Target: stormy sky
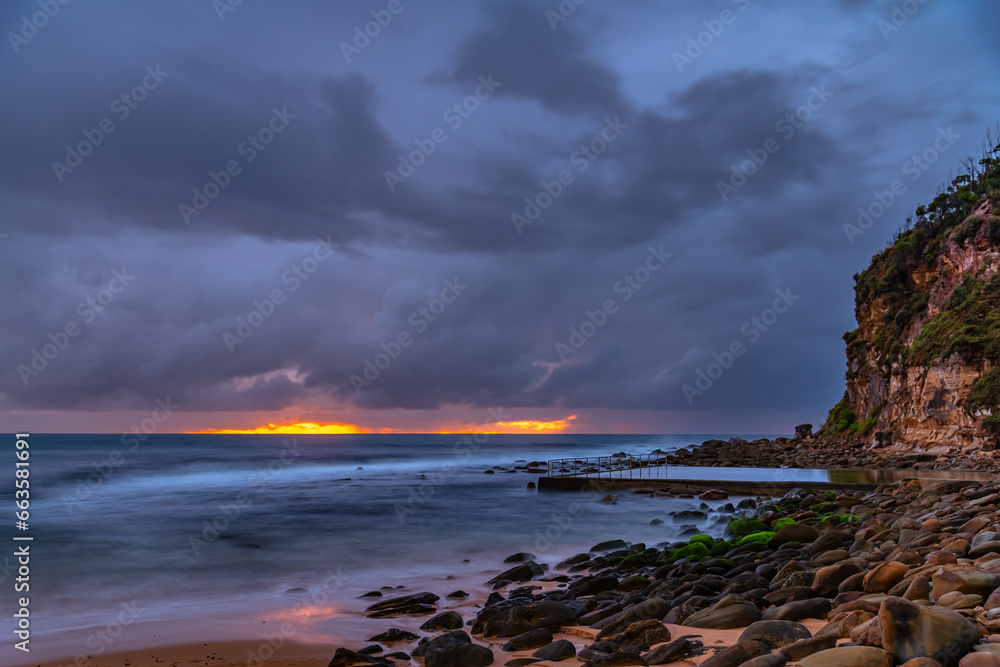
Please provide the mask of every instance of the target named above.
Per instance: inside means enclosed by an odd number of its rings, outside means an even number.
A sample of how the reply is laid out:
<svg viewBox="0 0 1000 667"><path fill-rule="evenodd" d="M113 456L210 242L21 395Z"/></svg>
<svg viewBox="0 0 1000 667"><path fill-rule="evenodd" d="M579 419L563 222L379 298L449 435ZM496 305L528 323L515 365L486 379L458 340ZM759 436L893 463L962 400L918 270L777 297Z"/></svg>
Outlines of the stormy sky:
<svg viewBox="0 0 1000 667"><path fill-rule="evenodd" d="M843 332L854 328L852 280L917 205L931 198L1000 118L1000 8L989 2L839 0L487 1L394 0L98 2L3 2L0 56L0 425L4 430L118 432L138 423L165 401L174 408L158 429L246 428L269 422L336 422L373 429L432 430L456 424L483 424L498 405L514 420L572 420L572 429L591 432L786 433L798 422L820 423L843 391ZM857 226L859 206L877 213L864 229ZM899 179L902 195L883 195Z"/></svg>

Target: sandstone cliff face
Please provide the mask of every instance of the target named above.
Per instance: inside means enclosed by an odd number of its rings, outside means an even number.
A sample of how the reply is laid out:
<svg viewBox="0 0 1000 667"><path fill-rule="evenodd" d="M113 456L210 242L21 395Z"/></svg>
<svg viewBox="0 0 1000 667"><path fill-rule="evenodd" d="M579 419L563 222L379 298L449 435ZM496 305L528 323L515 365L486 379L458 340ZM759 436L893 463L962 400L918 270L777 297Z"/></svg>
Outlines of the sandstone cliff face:
<svg viewBox="0 0 1000 667"><path fill-rule="evenodd" d="M985 171L967 179L961 177L928 208L920 207L916 223L889 248L873 258L872 266L856 277L856 315L859 328L844 335L847 343L847 387L844 398L832 411L822 433L827 436L850 437L875 443L889 441L919 449L941 446L972 448L990 444L1000 432L1000 257L1000 182L995 159L985 161Z"/></svg>

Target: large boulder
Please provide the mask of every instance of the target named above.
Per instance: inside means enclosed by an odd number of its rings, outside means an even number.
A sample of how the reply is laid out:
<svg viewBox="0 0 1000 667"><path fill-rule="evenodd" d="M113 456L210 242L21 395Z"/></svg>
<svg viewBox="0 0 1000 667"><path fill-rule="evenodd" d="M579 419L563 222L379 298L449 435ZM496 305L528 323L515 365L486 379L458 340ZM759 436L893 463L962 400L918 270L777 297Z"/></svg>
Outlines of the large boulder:
<svg viewBox="0 0 1000 667"><path fill-rule="evenodd" d="M764 643L771 649L776 649L803 639L808 639L811 635L810 631L802 624L794 621L776 620L762 620L753 623L747 627L739 637L738 642L755 640Z"/></svg>
<svg viewBox="0 0 1000 667"><path fill-rule="evenodd" d="M736 644L720 651L701 663L701 667L739 667L750 660L769 653L769 649L765 644L755 641L745 641Z"/></svg>
<svg viewBox="0 0 1000 667"><path fill-rule="evenodd" d="M494 615L485 622L483 630L484 637L513 637L529 631L544 628L554 632L563 626L574 625L585 609L578 603L569 604L552 600L543 600L509 608Z"/></svg>
<svg viewBox="0 0 1000 667"><path fill-rule="evenodd" d="M886 651L877 647L861 646L844 646L821 651L800 659L799 664L803 667L893 667L893 657Z"/></svg>
<svg viewBox="0 0 1000 667"><path fill-rule="evenodd" d="M981 595L985 600L1000 583L1000 579L997 575L968 566L955 565L953 566L944 566L943 571L934 573L931 578L932 588L932 599L937 600L947 593L954 591L964 593Z"/></svg>
<svg viewBox="0 0 1000 667"><path fill-rule="evenodd" d="M710 607L690 615L680 624L685 626L706 629L724 629L745 627L761 619L761 611L756 605L734 594L729 594Z"/></svg>
<svg viewBox="0 0 1000 667"><path fill-rule="evenodd" d="M884 648L900 663L919 657L930 657L947 667L957 667L960 658L978 641L979 635L974 625L962 615L952 610L933 606L922 606L899 597L889 596L882 601L877 618Z"/></svg>

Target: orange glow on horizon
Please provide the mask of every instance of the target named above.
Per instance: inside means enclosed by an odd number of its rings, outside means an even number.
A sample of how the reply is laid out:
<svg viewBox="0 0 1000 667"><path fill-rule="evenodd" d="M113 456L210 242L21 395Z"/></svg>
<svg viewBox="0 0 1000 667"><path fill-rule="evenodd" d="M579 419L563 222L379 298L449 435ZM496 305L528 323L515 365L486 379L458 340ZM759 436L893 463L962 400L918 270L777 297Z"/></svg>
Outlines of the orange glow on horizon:
<svg viewBox="0 0 1000 667"><path fill-rule="evenodd" d="M294 434L298 435L319 434L348 434L371 433L370 429L362 428L352 424L321 424L313 422L298 422L300 423L281 425L269 424L248 429L211 429L189 432L204 434Z"/></svg>
<svg viewBox="0 0 1000 667"><path fill-rule="evenodd" d="M577 415L571 415L563 419L550 421L529 420L497 422L491 424L464 428L441 430L436 432L442 434L461 434L465 433L488 434L506 434L552 432L562 432L571 426L570 422L577 419Z"/></svg>
<svg viewBox="0 0 1000 667"><path fill-rule="evenodd" d="M569 428L573 420L577 419L577 415L571 415L565 418L551 421L531 420L504 421L487 424L462 424L418 431L406 429L382 428L375 430L351 424L304 422L289 424L278 424L270 423L260 426L241 429L235 428L195 430L187 432L193 434L272 434L310 435L382 433L386 434L401 433L468 434L511 434L552 432L561 432Z"/></svg>

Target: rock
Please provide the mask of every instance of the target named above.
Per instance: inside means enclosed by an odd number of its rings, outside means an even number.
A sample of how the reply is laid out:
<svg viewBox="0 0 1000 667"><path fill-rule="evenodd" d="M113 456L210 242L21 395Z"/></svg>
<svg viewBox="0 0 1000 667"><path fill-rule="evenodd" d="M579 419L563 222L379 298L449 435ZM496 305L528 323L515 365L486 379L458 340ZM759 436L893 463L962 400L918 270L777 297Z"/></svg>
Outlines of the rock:
<svg viewBox="0 0 1000 667"><path fill-rule="evenodd" d="M679 625L705 629L724 629L745 627L761 619L761 611L756 605L734 594L730 594L725 596L712 606L689 616Z"/></svg>
<svg viewBox="0 0 1000 667"><path fill-rule="evenodd" d="M442 629L453 630L463 628L463 620L460 614L454 611L446 611L431 618L420 626L420 630L430 631Z"/></svg>
<svg viewBox="0 0 1000 667"><path fill-rule="evenodd" d="M769 653L769 649L765 644L755 641L745 641L736 644L720 651L702 662L700 667L738 667L752 659Z"/></svg>
<svg viewBox="0 0 1000 667"><path fill-rule="evenodd" d="M494 662L493 651L486 647L470 643L455 643L426 649L424 667L486 667Z"/></svg>
<svg viewBox="0 0 1000 667"><path fill-rule="evenodd" d="M453 592L446 595L446 597L452 599L469 597L468 593L462 590L457 590Z"/></svg>
<svg viewBox="0 0 1000 667"><path fill-rule="evenodd" d="M750 660L742 664L740 667L784 667L788 661L786 657L780 653L770 653Z"/></svg>
<svg viewBox="0 0 1000 667"><path fill-rule="evenodd" d="M574 644L570 641L565 639L561 639L539 649L532 654L532 657L542 660L559 661L577 656Z"/></svg>
<svg viewBox="0 0 1000 667"><path fill-rule="evenodd" d="M386 664L387 661L344 648L338 648L334 656L328 664L328 667L349 667L350 665L367 664Z"/></svg>
<svg viewBox="0 0 1000 667"><path fill-rule="evenodd" d="M583 662L592 664L596 661L605 661L611 654L594 649L588 648L584 648L578 652L576 657Z"/></svg>
<svg viewBox="0 0 1000 667"><path fill-rule="evenodd" d="M825 618L832 606L829 600L825 598L814 598L810 599L790 602L775 608L767 609L761 617L765 620L781 620L796 621L808 618Z"/></svg>
<svg viewBox="0 0 1000 667"><path fill-rule="evenodd" d="M700 500L721 500L729 498L729 494L724 491L716 489L710 489L697 496Z"/></svg>
<svg viewBox="0 0 1000 667"><path fill-rule="evenodd" d="M543 600L504 610L487 620L483 629L484 636L513 637L532 630L544 628L553 631L567 625L575 625L578 618L583 612L583 607L576 603L572 605L552 600Z"/></svg>
<svg viewBox="0 0 1000 667"><path fill-rule="evenodd" d="M670 610L670 604L665 600L658 597L652 597L648 599L630 606L623 610L594 623L592 627L603 630L598 636L600 640L607 636L621 632L634 622L645 620L663 620Z"/></svg>
<svg viewBox="0 0 1000 667"><path fill-rule="evenodd" d="M952 609L971 609L983 604L983 600L982 596L974 594L962 593L958 591L952 591L941 596L936 602L936 605Z"/></svg>
<svg viewBox="0 0 1000 667"><path fill-rule="evenodd" d="M839 638L837 635L830 634L822 635L818 635L810 638L801 640L785 646L780 649L779 653L790 661L796 662L809 655L835 647Z"/></svg>
<svg viewBox="0 0 1000 667"><path fill-rule="evenodd" d="M617 588L619 581L617 577L613 575L606 575L597 577L586 577L575 582L569 586L569 590L577 597L592 595Z"/></svg>
<svg viewBox="0 0 1000 667"><path fill-rule="evenodd" d="M963 655L978 639L978 632L971 622L955 611L938 607L924 607L899 597L889 596L882 601L877 617L884 647L900 664L916 657L931 657L946 667L955 667L958 663L958 656Z"/></svg>
<svg viewBox="0 0 1000 667"><path fill-rule="evenodd" d="M367 641L379 642L384 643L389 643L401 641L412 641L418 639L419 636L411 632L394 628L369 638Z"/></svg>
<svg viewBox="0 0 1000 667"><path fill-rule="evenodd" d="M738 640L740 642L755 640L763 643L771 649L779 648L797 641L811 637L809 630L803 625L794 621L776 620L761 620L753 623L747 627L740 636Z"/></svg>
<svg viewBox="0 0 1000 667"><path fill-rule="evenodd" d="M428 592L399 597L383 600L367 608L365 612L370 612L368 617L377 618L395 615L406 615L434 613L433 603L439 600L439 596Z"/></svg>
<svg viewBox="0 0 1000 667"><path fill-rule="evenodd" d="M886 651L877 647L859 646L844 646L818 652L801 659L798 663L803 667L892 667L894 663L890 654Z"/></svg>
<svg viewBox="0 0 1000 667"><path fill-rule="evenodd" d="M946 569L942 572L936 572L931 576L932 590L932 599L937 600L946 593L953 591L976 594L986 598L998 586L998 576L993 574L976 569ZM960 564L950 568L963 568Z"/></svg>
<svg viewBox="0 0 1000 667"><path fill-rule="evenodd" d="M806 552L812 556L836 549L842 548L847 544L853 543L855 538L853 534L850 534L843 531L830 529L823 531L818 538L806 547Z"/></svg>
<svg viewBox="0 0 1000 667"><path fill-rule="evenodd" d="M988 652L973 652L963 657L958 663L959 667L1000 667L1000 657Z"/></svg>
<svg viewBox="0 0 1000 667"><path fill-rule="evenodd" d="M669 663L684 659L688 656L695 647L691 641L685 638L680 638L669 643L658 646L652 649L644 655L642 657L648 665L657 665Z"/></svg>
<svg viewBox="0 0 1000 667"><path fill-rule="evenodd" d="M653 620L645 620L632 623L621 633L608 637L608 641L623 645L638 645L646 649L654 644L671 641L670 632L661 621Z"/></svg>
<svg viewBox="0 0 1000 667"><path fill-rule="evenodd" d="M777 531L771 541L772 546L782 545L791 542L797 542L803 544L812 542L819 537L819 531L810 526L796 523L784 526Z"/></svg>
<svg viewBox="0 0 1000 667"><path fill-rule="evenodd" d="M532 664L541 661L536 658L528 657L522 658L515 658L506 662L504 667L523 667L526 665Z"/></svg>
<svg viewBox="0 0 1000 667"><path fill-rule="evenodd" d="M500 574L486 582L487 585L494 585L501 580L505 580L513 582L529 581L536 577L542 576L544 572L540 566L531 559Z"/></svg>
<svg viewBox="0 0 1000 667"><path fill-rule="evenodd" d="M905 577L909 570L908 565L894 561L888 561L880 564L868 572L863 579L863 591L870 593L883 593L888 591Z"/></svg>
<svg viewBox="0 0 1000 667"><path fill-rule="evenodd" d="M819 595L827 597L832 596L836 594L841 583L849 577L860 572L860 568L852 561L844 561L834 564L819 568L816 572L811 586Z"/></svg>
<svg viewBox="0 0 1000 667"><path fill-rule="evenodd" d="M994 540L992 541L987 541L972 547L969 552L969 557L975 559L985 555L1000 552L1000 540Z"/></svg>
<svg viewBox="0 0 1000 667"><path fill-rule="evenodd" d="M940 663L930 658L924 657L919 657L908 661L899 667L941 667Z"/></svg>
<svg viewBox="0 0 1000 667"><path fill-rule="evenodd" d="M760 520L755 518L741 518L734 519L728 523L725 532L726 539L739 538L756 533L767 532L771 529Z"/></svg>
<svg viewBox="0 0 1000 667"><path fill-rule="evenodd" d="M589 551L596 553L604 553L621 549L626 549L629 545L623 540L617 539L619 540L612 540L599 543L593 546Z"/></svg>
<svg viewBox="0 0 1000 667"><path fill-rule="evenodd" d="M800 439L807 439L812 437L812 431L813 425L809 423L804 423L794 427L795 438Z"/></svg>
<svg viewBox="0 0 1000 667"><path fill-rule="evenodd" d="M527 552L519 552L509 556L504 559L503 563L523 563L529 561L535 560L535 555Z"/></svg>
<svg viewBox="0 0 1000 667"><path fill-rule="evenodd" d="M909 600L924 600L929 599L932 591L930 584L926 577L918 576L913 579L908 586L902 597Z"/></svg>
<svg viewBox="0 0 1000 667"><path fill-rule="evenodd" d="M602 658L596 658L588 663L593 667L620 667L646 665L640 655L631 653L618 652ZM580 657L579 652L577 657Z"/></svg>
<svg viewBox="0 0 1000 667"><path fill-rule="evenodd" d="M553 636L551 631L547 629L539 629L526 632L511 639L500 648L507 652L529 650L534 649L548 645L553 641Z"/></svg>

